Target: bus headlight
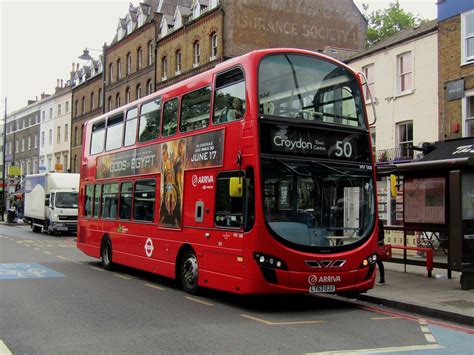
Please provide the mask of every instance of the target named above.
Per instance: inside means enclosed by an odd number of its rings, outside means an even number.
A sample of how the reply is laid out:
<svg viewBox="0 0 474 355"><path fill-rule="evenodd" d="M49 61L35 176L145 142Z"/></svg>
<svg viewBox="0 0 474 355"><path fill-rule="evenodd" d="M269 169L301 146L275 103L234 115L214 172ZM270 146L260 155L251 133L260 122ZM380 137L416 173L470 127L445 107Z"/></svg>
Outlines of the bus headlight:
<svg viewBox="0 0 474 355"><path fill-rule="evenodd" d="M266 254L255 252L254 254L254 258L260 266L268 267L271 268L284 270L288 270L286 263L282 260L273 256Z"/></svg>
<svg viewBox="0 0 474 355"><path fill-rule="evenodd" d="M361 267L366 267L371 266L375 264L377 260L377 254L373 254L368 257L364 259L363 260L360 266Z"/></svg>

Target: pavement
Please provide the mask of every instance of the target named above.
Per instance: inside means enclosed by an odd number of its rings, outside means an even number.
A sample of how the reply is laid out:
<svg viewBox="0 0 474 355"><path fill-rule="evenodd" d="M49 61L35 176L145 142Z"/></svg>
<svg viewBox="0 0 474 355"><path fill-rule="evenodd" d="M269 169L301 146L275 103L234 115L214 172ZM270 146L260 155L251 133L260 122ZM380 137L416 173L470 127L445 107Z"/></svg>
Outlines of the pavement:
<svg viewBox="0 0 474 355"><path fill-rule="evenodd" d="M358 295L357 299L403 311L414 313L427 317L458 323L474 327L474 290L461 290L460 279L461 273L452 272L452 278L448 279L447 270L435 268L432 273L432 277L428 277L426 267L409 265L405 266L401 264L384 262L385 270L385 284L378 284L367 293ZM18 225L25 225L23 221L19 221Z"/></svg>
<svg viewBox="0 0 474 355"><path fill-rule="evenodd" d="M474 326L474 290L461 290L460 279L461 273L452 272L452 278L448 279L447 270L439 269L434 269L432 278L427 276L427 271L425 267L407 265L404 273L404 265L387 262L384 262L385 270L385 284L376 284L375 288L356 297L360 300L378 304L404 311L416 313L428 317Z"/></svg>

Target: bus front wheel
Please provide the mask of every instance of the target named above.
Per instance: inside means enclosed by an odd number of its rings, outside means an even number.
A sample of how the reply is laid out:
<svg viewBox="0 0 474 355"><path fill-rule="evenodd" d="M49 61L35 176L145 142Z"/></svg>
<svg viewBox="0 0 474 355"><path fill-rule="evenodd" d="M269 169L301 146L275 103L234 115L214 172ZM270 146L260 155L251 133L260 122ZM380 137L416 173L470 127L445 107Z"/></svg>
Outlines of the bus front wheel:
<svg viewBox="0 0 474 355"><path fill-rule="evenodd" d="M198 260L196 254L192 249L185 251L181 260L180 274L182 287L186 292L194 295L198 293Z"/></svg>
<svg viewBox="0 0 474 355"><path fill-rule="evenodd" d="M107 270L111 270L113 266L112 259L112 246L109 238L107 236L102 243L101 254L101 260L103 268Z"/></svg>

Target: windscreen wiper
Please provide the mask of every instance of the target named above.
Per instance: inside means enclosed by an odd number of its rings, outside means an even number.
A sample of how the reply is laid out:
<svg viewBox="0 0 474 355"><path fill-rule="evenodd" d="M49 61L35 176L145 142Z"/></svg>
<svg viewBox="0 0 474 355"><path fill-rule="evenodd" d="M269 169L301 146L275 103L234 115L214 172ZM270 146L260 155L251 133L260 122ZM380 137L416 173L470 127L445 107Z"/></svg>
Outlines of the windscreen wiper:
<svg viewBox="0 0 474 355"><path fill-rule="evenodd" d="M326 168L335 172L342 175L353 178L366 178L369 176L367 175L356 175L350 174L338 169L327 165L323 163L318 161L312 160L311 163L313 165L318 165L322 167Z"/></svg>
<svg viewBox="0 0 474 355"><path fill-rule="evenodd" d="M305 177L310 177L313 176L309 173L305 174L298 171L294 168L289 165L280 159L276 158L273 158L269 161L273 162L277 162L282 166L289 172L295 175Z"/></svg>

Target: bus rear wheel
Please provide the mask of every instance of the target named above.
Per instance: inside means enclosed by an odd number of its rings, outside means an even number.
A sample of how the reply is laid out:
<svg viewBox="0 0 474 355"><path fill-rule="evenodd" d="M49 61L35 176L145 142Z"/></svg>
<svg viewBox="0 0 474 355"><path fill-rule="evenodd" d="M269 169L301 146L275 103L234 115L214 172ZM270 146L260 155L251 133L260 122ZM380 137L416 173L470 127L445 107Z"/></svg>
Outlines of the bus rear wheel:
<svg viewBox="0 0 474 355"><path fill-rule="evenodd" d="M180 268L180 272L181 282L183 289L188 293L193 294L197 294L199 290L198 285L198 273L199 269L198 264L198 260L194 251L192 250L185 251L181 260Z"/></svg>
<svg viewBox="0 0 474 355"><path fill-rule="evenodd" d="M101 252L101 261L102 265L105 270L110 270L113 268L112 257L112 245L109 238L107 236L102 243Z"/></svg>

